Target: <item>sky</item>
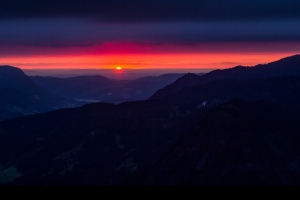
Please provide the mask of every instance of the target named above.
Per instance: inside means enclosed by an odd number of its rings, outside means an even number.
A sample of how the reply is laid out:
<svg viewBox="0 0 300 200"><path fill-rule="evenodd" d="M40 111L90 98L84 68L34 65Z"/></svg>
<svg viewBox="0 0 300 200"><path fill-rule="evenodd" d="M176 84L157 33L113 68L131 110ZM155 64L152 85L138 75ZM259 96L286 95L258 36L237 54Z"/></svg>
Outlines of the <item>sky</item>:
<svg viewBox="0 0 300 200"><path fill-rule="evenodd" d="M10 65L24 69L114 69L119 66L125 69L143 70L147 69L156 70L166 69L199 70L230 68L238 65L251 66L258 64L271 62L300 52L300 0L153 0L42 0L11 0L0 3L0 65Z"/></svg>

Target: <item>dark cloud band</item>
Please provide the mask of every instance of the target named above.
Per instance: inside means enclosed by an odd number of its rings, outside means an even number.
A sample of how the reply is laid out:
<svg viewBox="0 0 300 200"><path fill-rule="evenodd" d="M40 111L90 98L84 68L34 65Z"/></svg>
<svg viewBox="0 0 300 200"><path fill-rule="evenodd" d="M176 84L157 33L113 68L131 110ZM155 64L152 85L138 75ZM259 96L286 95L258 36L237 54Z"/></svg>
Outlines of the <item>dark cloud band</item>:
<svg viewBox="0 0 300 200"><path fill-rule="evenodd" d="M181 23L177 22L163 23L141 23L119 24L88 22L82 20L50 19L36 19L34 20L4 20L0 21L0 45L16 45L51 46L57 47L72 46L87 46L109 42L123 42L146 43L186 43L190 44L210 42L258 42L281 41L300 41L300 20L263 21L246 21L202 22L191 22Z"/></svg>
<svg viewBox="0 0 300 200"><path fill-rule="evenodd" d="M156 21L187 21L228 20L275 19L300 19L300 0L42 0L9 0L1 2L0 11L0 18L5 19L12 18L67 17L89 18L97 21L118 22L133 22Z"/></svg>

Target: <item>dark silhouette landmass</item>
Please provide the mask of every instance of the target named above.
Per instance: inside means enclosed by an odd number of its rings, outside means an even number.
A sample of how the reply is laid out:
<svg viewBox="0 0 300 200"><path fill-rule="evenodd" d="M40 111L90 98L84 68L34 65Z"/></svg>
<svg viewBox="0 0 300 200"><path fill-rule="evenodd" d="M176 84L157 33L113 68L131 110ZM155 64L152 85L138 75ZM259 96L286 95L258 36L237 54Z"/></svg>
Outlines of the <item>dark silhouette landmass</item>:
<svg viewBox="0 0 300 200"><path fill-rule="evenodd" d="M194 74L187 74L171 84L166 86L165 88L159 90L149 98L152 99L162 98L175 93L185 87L197 85L210 82L215 80L226 79L230 79L245 80L261 78L280 76L299 75L300 73L300 55L295 55L285 58L281 59L277 61L266 64L260 64L253 67L249 67L239 66L232 68L220 70L220 69L212 71L203 75L199 77Z"/></svg>
<svg viewBox="0 0 300 200"><path fill-rule="evenodd" d="M299 128L300 113L299 109L300 91L300 76L286 76L244 81L238 80L220 80L201 86L186 88L177 94L161 99L121 103L117 105L105 103L94 103L77 108L65 109L8 120L0 122L0 149L1 177L0 181L2 185L254 185L292 185L300 183L298 160L299 150ZM206 99L206 105L199 99L199 95ZM210 100L219 97L218 101Z"/></svg>
<svg viewBox="0 0 300 200"><path fill-rule="evenodd" d="M293 56L265 66L257 65L258 69L263 71L267 67L264 76L256 74L256 67L238 69L254 71L251 78L248 73L244 78L224 77L220 70L213 73L221 73L219 80L214 77L209 81L197 82L201 77L188 73L173 84L183 83L169 94L165 93L162 98L153 98L142 101L125 102L120 104L106 103L94 103L75 108L68 108L0 121L0 185L300 185L300 146L300 75L296 72L299 67L298 56ZM276 75L273 71L282 70L283 64L286 70L296 69L292 75L288 73ZM233 73L229 69L225 72Z"/></svg>
<svg viewBox="0 0 300 200"><path fill-rule="evenodd" d="M37 113L44 112L56 109L68 107L72 107L82 105L74 100L68 98L64 98L56 96L45 90L37 86L29 77L25 75L23 71L17 68L10 66L0 66L0 120L11 118L19 116Z"/></svg>

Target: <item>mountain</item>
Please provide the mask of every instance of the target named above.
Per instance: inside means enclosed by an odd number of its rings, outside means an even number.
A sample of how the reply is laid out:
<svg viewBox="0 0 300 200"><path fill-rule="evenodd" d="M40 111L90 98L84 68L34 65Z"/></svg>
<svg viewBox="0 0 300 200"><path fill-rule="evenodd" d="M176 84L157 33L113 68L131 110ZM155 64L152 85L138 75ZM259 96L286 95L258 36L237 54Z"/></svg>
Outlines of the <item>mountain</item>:
<svg viewBox="0 0 300 200"><path fill-rule="evenodd" d="M175 94L164 97L165 101L169 101L176 105L186 104L186 109L190 109L208 107L212 107L225 102L235 99L242 99L246 101L253 101L261 99L264 99L281 106L288 107L300 107L300 75L296 76L290 76L272 77L260 79L242 80L230 79L218 80L195 86L184 88ZM205 105L201 105L204 103L205 101Z"/></svg>
<svg viewBox="0 0 300 200"><path fill-rule="evenodd" d="M171 84L166 86L165 88L159 90L149 98L152 99L162 98L175 93L179 91L184 87L193 86L201 84L210 82L215 80L226 79L230 79L245 80L261 78L280 76L299 75L300 73L300 55L295 55L293 56L284 58L277 61L266 64L260 64L253 67L249 67L239 66L232 68L220 70L220 69L212 71L202 76L197 77L197 76L191 74L187 74Z"/></svg>
<svg viewBox="0 0 300 200"><path fill-rule="evenodd" d="M44 77L38 76L31 76L32 80L38 85L48 90L54 94L71 98L79 99L79 100L108 102L113 103L118 103L128 101L143 100L149 98L153 94L159 89L173 82L180 77L184 75L179 73L175 73L171 74L166 74L159 76L148 76L133 80L119 80L109 79L105 77L100 75L92 76L82 76L67 78Z"/></svg>
<svg viewBox="0 0 300 200"><path fill-rule="evenodd" d="M64 109L7 120L0 122L0 184L5 185L254 185L287 185L300 184L299 148L300 92L300 76L285 76L251 80L219 80L200 86L185 88L178 93L166 98L122 103L117 105L106 103L95 103L76 108Z"/></svg>
<svg viewBox="0 0 300 200"><path fill-rule="evenodd" d="M273 104L266 101L247 102L239 100L232 100L200 114L193 128L180 136L166 151L164 155L159 161L150 166L148 170L131 178L141 184L152 185L299 185L299 145L300 138L298 133L300 129L299 120L299 108L297 111L285 110Z"/></svg>
<svg viewBox="0 0 300 200"><path fill-rule="evenodd" d="M298 164L299 156L299 112L286 110L267 102L248 102L233 100L209 110L185 117L179 116L169 119L164 116L164 111L159 115L157 111L150 111L143 105L142 110L143 114L138 113L134 105L118 106L106 104L89 105L76 109L63 110L45 114L29 116L0 123L1 130L0 153L1 160L0 185L254 185L286 185L299 184L299 175L300 169ZM133 112L130 117L125 117L127 112L130 108ZM149 109L156 107L148 102Z"/></svg>
<svg viewBox="0 0 300 200"><path fill-rule="evenodd" d="M60 108L76 106L76 101L64 98L57 97L45 90L37 86L29 77L25 75L23 71L18 68L10 66L0 66L0 120L6 119L29 114L44 112Z"/></svg>

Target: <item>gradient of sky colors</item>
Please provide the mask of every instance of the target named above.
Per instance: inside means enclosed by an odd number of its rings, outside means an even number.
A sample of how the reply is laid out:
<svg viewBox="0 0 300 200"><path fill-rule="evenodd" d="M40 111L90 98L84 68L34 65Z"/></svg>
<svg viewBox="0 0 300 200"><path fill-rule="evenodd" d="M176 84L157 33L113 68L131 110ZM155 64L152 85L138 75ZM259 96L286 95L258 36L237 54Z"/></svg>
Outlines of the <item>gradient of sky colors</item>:
<svg viewBox="0 0 300 200"><path fill-rule="evenodd" d="M300 50L300 1L296 0L157 0L142 1L138 0L67 0L63 1L55 0L38 1L34 0L11 0L1 4L0 9L0 65L6 64L15 66L23 69L72 68L81 68L112 69L120 66L124 69L204 69L227 68L239 65L252 66L261 63L271 62L290 55L299 54Z"/></svg>

